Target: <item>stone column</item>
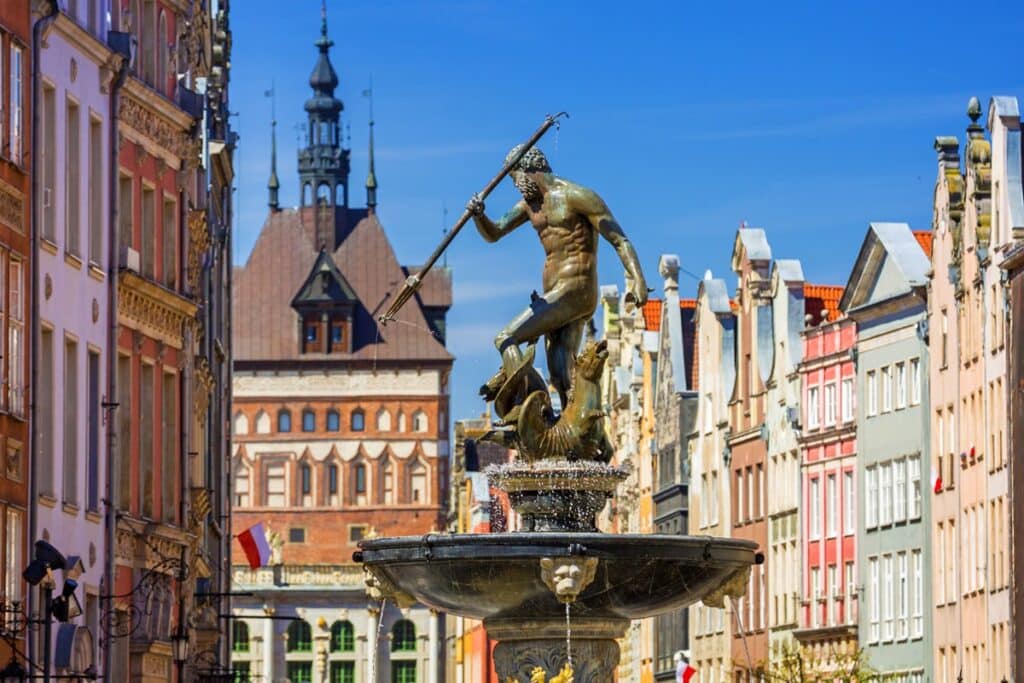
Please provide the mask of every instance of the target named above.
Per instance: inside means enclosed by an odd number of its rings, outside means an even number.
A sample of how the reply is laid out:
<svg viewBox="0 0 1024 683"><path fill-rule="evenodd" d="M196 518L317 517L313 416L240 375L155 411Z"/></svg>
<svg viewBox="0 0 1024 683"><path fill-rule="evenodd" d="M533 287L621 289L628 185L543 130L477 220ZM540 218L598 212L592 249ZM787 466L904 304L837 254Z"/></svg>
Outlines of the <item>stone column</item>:
<svg viewBox="0 0 1024 683"><path fill-rule="evenodd" d="M368 608L367 631L367 683L377 683L378 627L379 618L381 618L380 609L373 607Z"/></svg>
<svg viewBox="0 0 1024 683"><path fill-rule="evenodd" d="M263 620L263 675L265 683L271 683L275 680L274 663L275 650L274 629L274 619L268 618ZM265 616L272 617L275 613L275 609L265 604L263 610Z"/></svg>
<svg viewBox="0 0 1024 683"><path fill-rule="evenodd" d="M567 662L566 624L563 619L498 619L485 621L485 627L489 635L498 642L494 652L495 666L500 680L529 683L534 669L539 668L544 671L547 679L556 676ZM630 622L624 619L598 619L576 618L572 620L571 652L574 669L573 683L613 683L619 660L619 649L615 639L623 636Z"/></svg>
<svg viewBox="0 0 1024 683"><path fill-rule="evenodd" d="M439 626L439 613L431 609L429 613L428 642L428 660L427 683L439 683L438 676L439 661L438 652Z"/></svg>

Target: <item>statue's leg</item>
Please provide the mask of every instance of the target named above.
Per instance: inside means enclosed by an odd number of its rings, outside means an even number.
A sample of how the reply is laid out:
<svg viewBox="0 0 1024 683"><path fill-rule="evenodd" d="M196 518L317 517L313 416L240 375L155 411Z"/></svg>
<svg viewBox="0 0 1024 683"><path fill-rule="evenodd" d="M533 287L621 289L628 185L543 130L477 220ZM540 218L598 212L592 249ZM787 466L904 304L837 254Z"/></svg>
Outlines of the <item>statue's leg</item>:
<svg viewBox="0 0 1024 683"><path fill-rule="evenodd" d="M559 394L563 411L567 405L569 392L571 388L573 370L586 325L586 319L573 321L559 329L547 335L545 339L547 356L547 363L551 381Z"/></svg>
<svg viewBox="0 0 1024 683"><path fill-rule="evenodd" d="M511 321L495 338L495 345L502 356L505 373L509 376L518 368L522 361L522 353L519 345L547 335L579 318L579 312L575 310L575 297L567 295L564 288L556 287L541 296L535 297L529 306Z"/></svg>

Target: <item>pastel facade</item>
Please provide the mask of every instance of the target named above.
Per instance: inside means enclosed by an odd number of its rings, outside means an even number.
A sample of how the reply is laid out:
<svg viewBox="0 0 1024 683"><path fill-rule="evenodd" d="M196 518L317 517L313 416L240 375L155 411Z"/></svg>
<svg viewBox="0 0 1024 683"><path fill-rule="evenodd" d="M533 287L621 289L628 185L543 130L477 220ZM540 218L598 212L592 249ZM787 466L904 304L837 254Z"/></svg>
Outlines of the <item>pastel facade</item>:
<svg viewBox="0 0 1024 683"><path fill-rule="evenodd" d="M994 98L989 108L990 143L978 122L982 110L975 99L970 106L963 170L958 140L950 137L936 138L940 166L935 195L935 219L928 318L929 330L933 467L940 478L933 501L934 595L934 671L939 680L962 673L967 678L999 680L1009 675L1012 646L1010 600L1011 567L1009 553L1010 506L1007 446L1006 295L999 264L1020 233L1013 232L1022 218L1019 148L1019 113L1014 98Z"/></svg>
<svg viewBox="0 0 1024 683"><path fill-rule="evenodd" d="M106 17L110 3L103 2L66 9L47 22L42 32L43 49L39 51L39 163L35 166L39 233L34 286L39 295L33 311L38 320L35 420L38 435L35 452L36 497L35 536L46 539L65 554L80 557L85 568L78 597L85 611L77 623L88 630L93 642L91 657L98 672L105 670L97 646L101 629L101 594L107 591L105 559L108 553L106 518L107 477L104 400L111 347L109 286L112 273L109 212L112 137L117 133L111 117L112 86L122 59L107 46Z"/></svg>
<svg viewBox="0 0 1024 683"><path fill-rule="evenodd" d="M931 528L931 507L928 503L925 463L929 462L929 445L926 438L929 409L928 367L928 346L925 340L929 261L921 242L928 243L929 233L915 234L903 223L872 223L856 260L840 306L857 323L856 360L860 410L857 419L857 483L862 512L857 519L857 561L863 581L858 622L859 640L873 669L912 683L927 681L932 675L928 654L932 652L932 630L925 611L931 603L932 548L927 530Z"/></svg>
<svg viewBox="0 0 1024 683"><path fill-rule="evenodd" d="M690 535L732 536L731 473L729 469L728 428L728 402L735 384L736 321L724 280L712 278L710 271L698 285L695 316L696 334L696 362L699 379L696 384L699 394L696 420L688 442L689 477L688 526ZM725 609L696 605L689 609L690 660L706 683L723 683L731 680L733 620Z"/></svg>

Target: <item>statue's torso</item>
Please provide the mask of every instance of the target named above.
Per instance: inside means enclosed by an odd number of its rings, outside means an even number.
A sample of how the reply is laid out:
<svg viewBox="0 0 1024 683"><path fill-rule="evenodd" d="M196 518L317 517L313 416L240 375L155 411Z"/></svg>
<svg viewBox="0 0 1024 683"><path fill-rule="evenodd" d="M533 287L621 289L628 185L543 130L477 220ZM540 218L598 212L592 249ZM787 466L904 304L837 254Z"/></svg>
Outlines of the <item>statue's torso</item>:
<svg viewBox="0 0 1024 683"><path fill-rule="evenodd" d="M596 306L597 286L597 232L587 217L574 209L569 198L568 183L561 181L556 188L549 190L539 204L528 202L527 209L531 223L536 230L546 254L543 276L543 287L547 292L559 285L570 290L579 291L589 305Z"/></svg>

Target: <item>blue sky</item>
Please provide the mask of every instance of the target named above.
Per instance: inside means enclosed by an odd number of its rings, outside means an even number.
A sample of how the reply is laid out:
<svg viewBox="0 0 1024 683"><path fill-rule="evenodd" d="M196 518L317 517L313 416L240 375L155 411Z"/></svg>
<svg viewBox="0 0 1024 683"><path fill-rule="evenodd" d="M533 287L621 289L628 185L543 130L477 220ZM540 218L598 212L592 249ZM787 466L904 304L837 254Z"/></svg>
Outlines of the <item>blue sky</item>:
<svg viewBox="0 0 1024 683"><path fill-rule="evenodd" d="M1016 50L1024 20L1011 3L994 2L975 12L963 3L783 3L406 1L328 2L328 17L345 123L351 124L353 205L364 205L368 101L360 95L373 78L380 216L403 263L422 263L442 236L444 205L452 222L468 198L497 171L508 148L528 136L547 112L566 110L572 117L541 143L556 172L598 190L637 247L649 284L660 291L657 261L661 253L679 253L685 269L700 276L706 269L735 282L728 269L733 237L740 220L766 229L774 256L801 259L808 281L844 285L869 220L908 221L916 230L929 228L937 164L932 145L935 135L964 135L966 100L1024 91ZM319 27L319 0L233 2L232 108L240 136L235 261L244 263L266 215L270 103L263 93L275 84L282 205L297 204L296 125L302 122ZM496 245L484 243L470 225L448 250L457 300L449 316L449 346L457 356L452 416L472 417L483 411L475 390L498 366L491 338L526 302L539 281L542 253L532 230L522 229ZM603 246L600 259L602 283L622 283L622 268L612 248ZM488 200L488 212L498 216L519 197L507 181ZM693 296L697 281L684 277L683 294Z"/></svg>

